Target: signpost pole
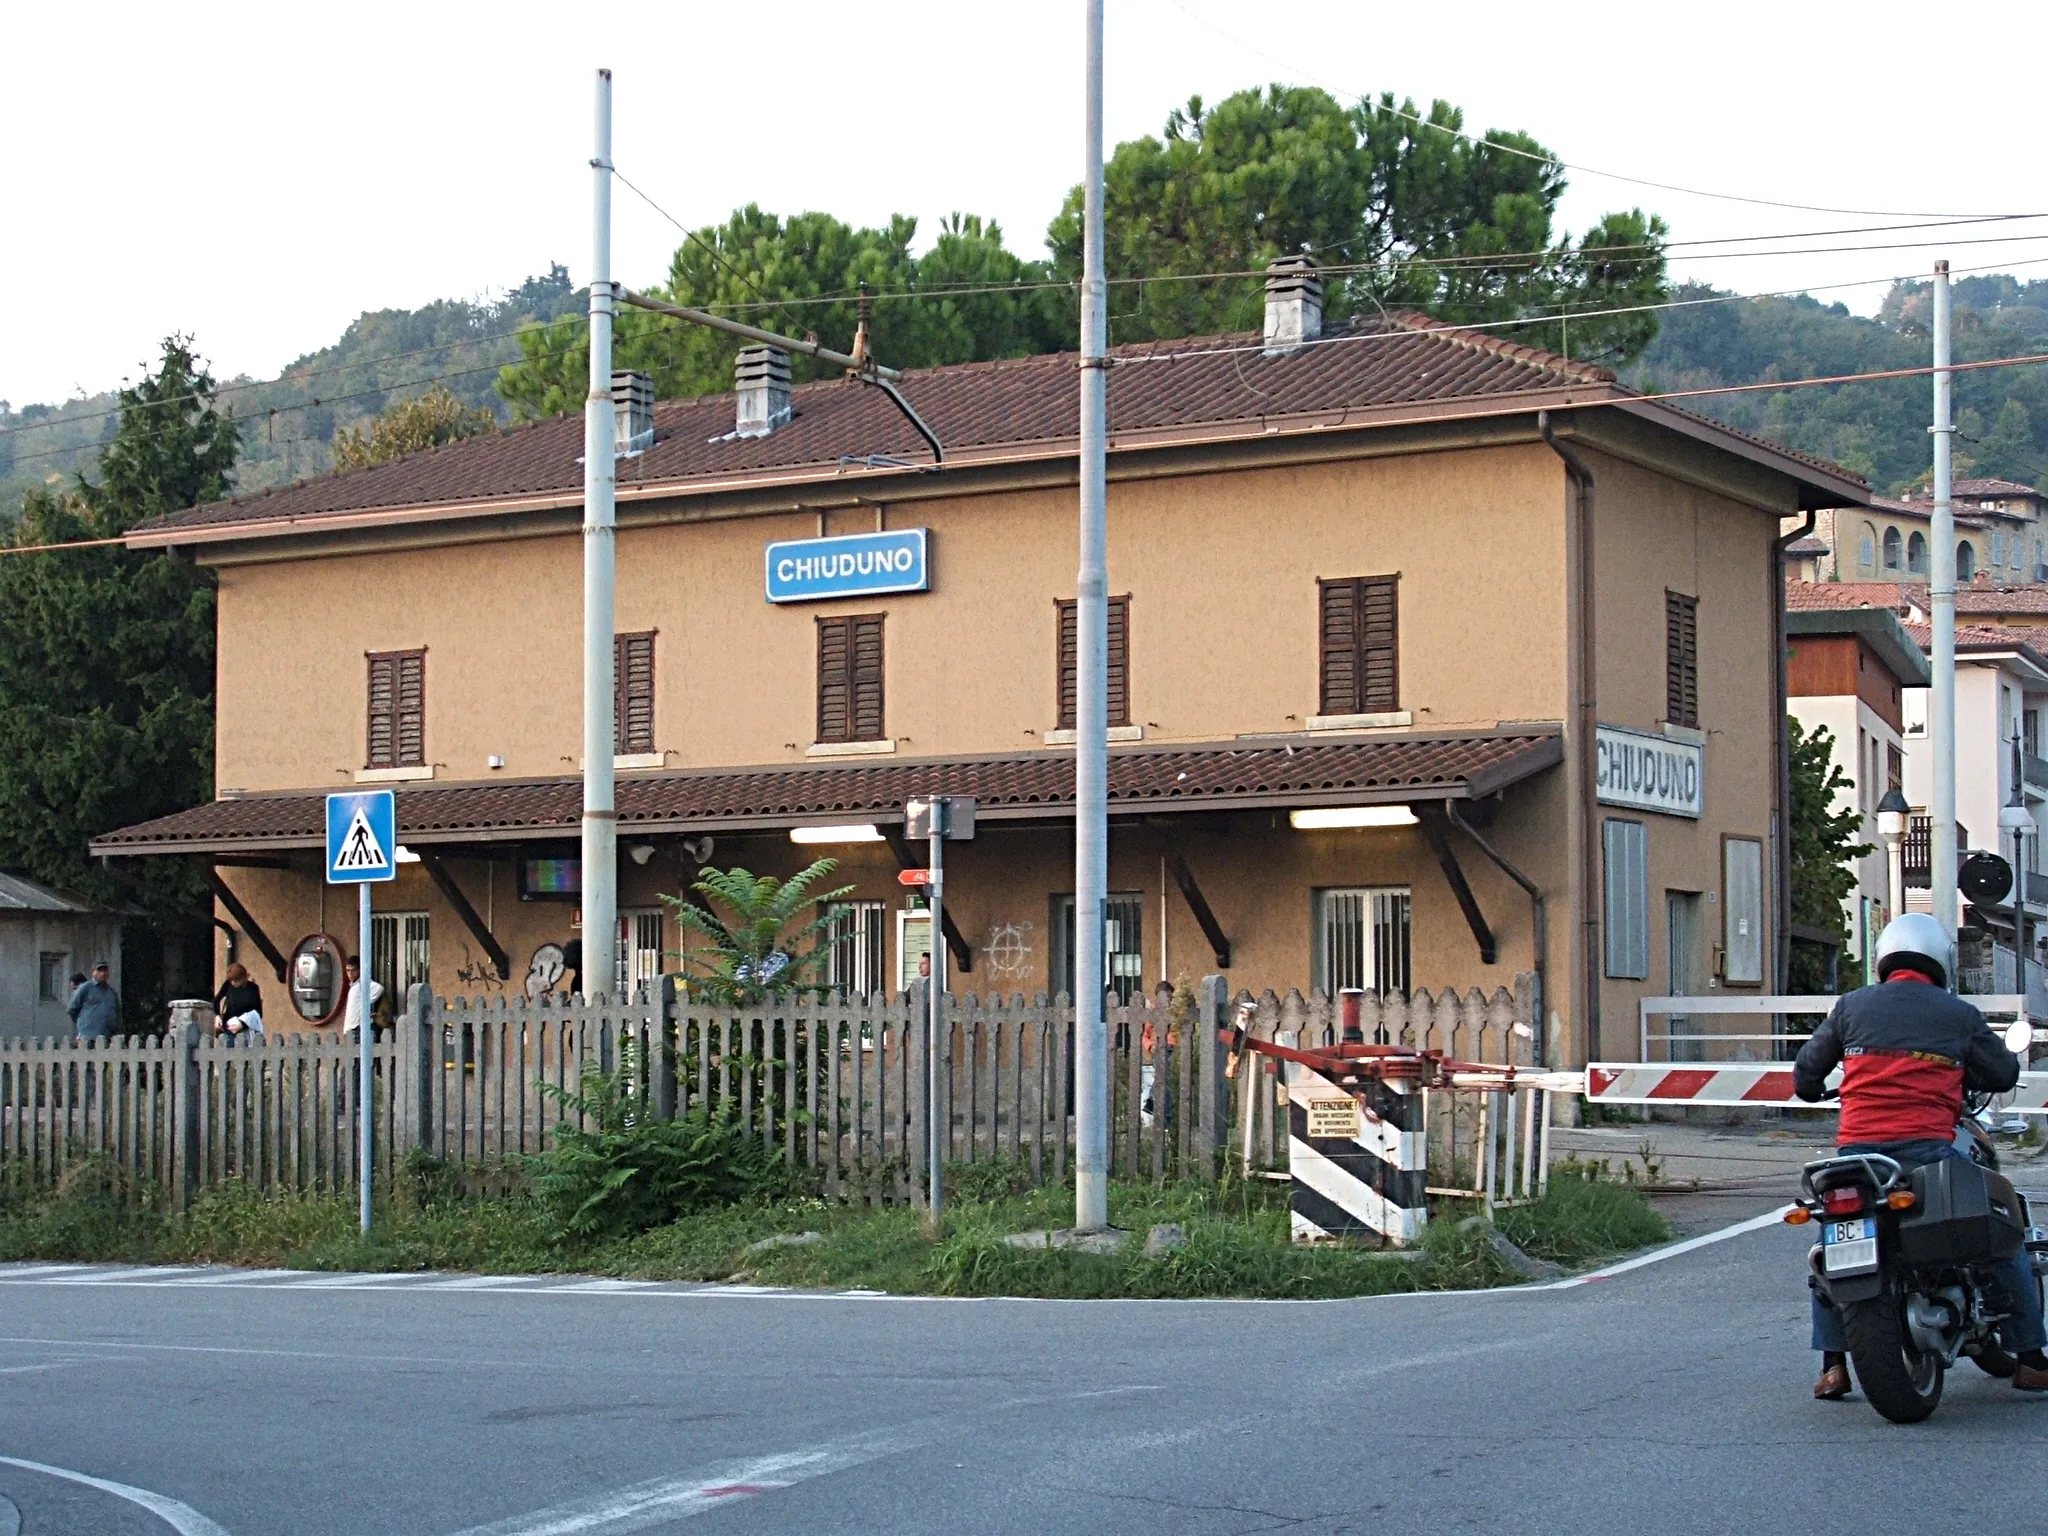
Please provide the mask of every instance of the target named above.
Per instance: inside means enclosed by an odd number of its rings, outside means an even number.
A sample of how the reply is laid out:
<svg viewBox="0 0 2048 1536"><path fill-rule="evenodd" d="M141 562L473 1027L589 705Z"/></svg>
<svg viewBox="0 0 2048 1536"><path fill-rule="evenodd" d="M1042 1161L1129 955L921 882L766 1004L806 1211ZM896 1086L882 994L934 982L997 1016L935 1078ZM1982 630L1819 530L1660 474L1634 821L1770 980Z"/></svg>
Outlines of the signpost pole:
<svg viewBox="0 0 2048 1536"><path fill-rule="evenodd" d="M946 801L941 797L932 801L929 837L927 900L930 917L930 965L928 1010L927 1161L930 1182L927 1221L934 1234L938 1232L942 1205L941 1164L946 1138L941 1120L943 1109L940 1091L940 1036L945 985L946 948L943 936L943 847Z"/></svg>
<svg viewBox="0 0 2048 1536"><path fill-rule="evenodd" d="M357 989L359 998L358 1023L359 1036L358 1131L360 1147L360 1230L367 1235L372 1228L373 1120L373 1035L371 994L372 922L371 884L359 882L358 943L357 953L361 958Z"/></svg>
<svg viewBox="0 0 2048 1536"><path fill-rule="evenodd" d="M391 790L330 794L326 800L325 878L329 885L356 885L358 893L357 981L353 1025L358 1031L358 1080L356 1096L356 1132L359 1138L359 1208L361 1231L371 1231L373 1158L375 1128L373 1050L373 937L371 884L394 880L398 853L395 798Z"/></svg>

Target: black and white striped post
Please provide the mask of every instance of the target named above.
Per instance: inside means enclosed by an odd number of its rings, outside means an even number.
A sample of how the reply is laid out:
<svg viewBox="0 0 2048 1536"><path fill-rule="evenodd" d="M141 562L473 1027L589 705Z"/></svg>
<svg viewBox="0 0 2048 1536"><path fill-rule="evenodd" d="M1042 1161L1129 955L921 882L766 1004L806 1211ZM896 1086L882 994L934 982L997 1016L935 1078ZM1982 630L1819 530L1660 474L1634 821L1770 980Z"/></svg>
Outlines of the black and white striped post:
<svg viewBox="0 0 2048 1536"><path fill-rule="evenodd" d="M1422 1128L1422 1096L1403 1084L1370 1081L1357 1091L1338 1086L1302 1064L1283 1062L1288 1094L1291 1231L1296 1242L1373 1237L1400 1247L1417 1241L1427 1218L1425 1137Z"/></svg>

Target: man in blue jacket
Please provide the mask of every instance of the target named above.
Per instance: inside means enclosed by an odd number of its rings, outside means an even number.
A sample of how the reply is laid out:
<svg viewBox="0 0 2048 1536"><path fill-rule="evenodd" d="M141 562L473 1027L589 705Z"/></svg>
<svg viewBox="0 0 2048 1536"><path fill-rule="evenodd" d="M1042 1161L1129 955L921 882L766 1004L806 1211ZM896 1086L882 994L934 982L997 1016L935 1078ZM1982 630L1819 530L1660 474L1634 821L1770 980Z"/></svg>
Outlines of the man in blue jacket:
<svg viewBox="0 0 2048 1536"><path fill-rule="evenodd" d="M106 1040L118 1032L120 1013L119 993L109 984L109 965L104 959L93 965L89 979L76 988L68 1001L66 1011L75 1025L77 1037L82 1040Z"/></svg>

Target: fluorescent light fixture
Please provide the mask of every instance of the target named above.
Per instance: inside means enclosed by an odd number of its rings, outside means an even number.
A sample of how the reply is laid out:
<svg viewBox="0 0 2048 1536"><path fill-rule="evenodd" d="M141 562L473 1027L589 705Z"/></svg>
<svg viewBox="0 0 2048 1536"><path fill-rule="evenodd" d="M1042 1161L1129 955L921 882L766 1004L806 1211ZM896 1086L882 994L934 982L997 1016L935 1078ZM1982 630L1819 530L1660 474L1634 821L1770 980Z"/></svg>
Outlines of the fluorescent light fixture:
<svg viewBox="0 0 2048 1536"><path fill-rule="evenodd" d="M1408 805L1379 805L1371 806L1299 809L1289 812L1290 823L1295 829L1308 830L1400 827L1417 825L1417 818Z"/></svg>
<svg viewBox="0 0 2048 1536"><path fill-rule="evenodd" d="M394 848L395 862L399 864L410 864L420 862L420 856L403 844L399 844Z"/></svg>
<svg viewBox="0 0 2048 1536"><path fill-rule="evenodd" d="M789 834L792 842L799 844L842 844L880 842L884 838L875 824L849 824L844 825L802 826L792 828Z"/></svg>

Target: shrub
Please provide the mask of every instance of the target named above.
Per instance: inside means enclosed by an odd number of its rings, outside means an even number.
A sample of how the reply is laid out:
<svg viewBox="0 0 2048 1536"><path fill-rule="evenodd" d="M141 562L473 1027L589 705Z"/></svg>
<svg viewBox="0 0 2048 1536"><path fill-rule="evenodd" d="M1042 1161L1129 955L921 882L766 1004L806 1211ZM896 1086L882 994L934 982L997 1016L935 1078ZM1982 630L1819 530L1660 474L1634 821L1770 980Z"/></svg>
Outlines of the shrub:
<svg viewBox="0 0 2048 1536"><path fill-rule="evenodd" d="M744 1133L729 1103L714 1110L700 1105L678 1120L655 1119L645 1102L637 1052L627 1048L614 1073L586 1067L577 1092L543 1085L543 1090L586 1121L585 1129L562 1123L555 1132L555 1147L528 1162L534 1191L556 1220L558 1240L599 1241L635 1234L706 1208L786 1194L795 1182L777 1150Z"/></svg>

